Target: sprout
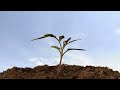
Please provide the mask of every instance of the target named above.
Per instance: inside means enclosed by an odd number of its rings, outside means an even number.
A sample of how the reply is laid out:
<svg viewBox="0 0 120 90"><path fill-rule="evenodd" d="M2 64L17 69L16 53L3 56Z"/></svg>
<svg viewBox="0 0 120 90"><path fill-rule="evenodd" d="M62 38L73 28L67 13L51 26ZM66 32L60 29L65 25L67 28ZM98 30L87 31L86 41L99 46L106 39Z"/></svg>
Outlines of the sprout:
<svg viewBox="0 0 120 90"><path fill-rule="evenodd" d="M65 52L64 49L69 44L73 42L77 41L82 39L71 40L71 37L64 41L63 41L63 44L61 44L61 41L65 38L64 35L61 36L59 36L59 38L56 37L55 35L52 34L49 34L47 33L47 34L45 34L44 36L34 39L30 41L34 41L34 40L43 39L43 38L52 37L52 38L55 38L58 42L60 46L59 47L58 46L51 46L51 48L57 49L59 52L60 53L60 62L59 63L60 66L62 62L62 59L65 53L71 50L81 50L81 51L85 51L85 49L68 48ZM71 41L70 40L71 40Z"/></svg>

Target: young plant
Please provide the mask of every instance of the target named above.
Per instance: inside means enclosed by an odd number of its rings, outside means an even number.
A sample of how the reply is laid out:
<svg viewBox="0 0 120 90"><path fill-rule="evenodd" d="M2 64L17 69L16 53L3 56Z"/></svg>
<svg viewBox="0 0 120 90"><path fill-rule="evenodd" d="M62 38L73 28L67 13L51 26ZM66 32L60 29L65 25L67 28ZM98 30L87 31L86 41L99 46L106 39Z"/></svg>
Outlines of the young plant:
<svg viewBox="0 0 120 90"><path fill-rule="evenodd" d="M61 65L63 56L65 55L65 53L71 50L80 50L84 51L86 49L80 49L72 48L68 48L65 52L64 50L67 45L71 43L82 39L71 40L71 37L66 40L63 41L63 45L61 42L63 38L64 39L65 38L63 34L61 37L60 35L58 39L55 35L51 34L45 34L44 36L31 40L32 41L45 38L50 37L55 38L59 43L60 47L56 46L50 46L53 48L57 49L59 51L60 55L60 61L59 65Z"/></svg>

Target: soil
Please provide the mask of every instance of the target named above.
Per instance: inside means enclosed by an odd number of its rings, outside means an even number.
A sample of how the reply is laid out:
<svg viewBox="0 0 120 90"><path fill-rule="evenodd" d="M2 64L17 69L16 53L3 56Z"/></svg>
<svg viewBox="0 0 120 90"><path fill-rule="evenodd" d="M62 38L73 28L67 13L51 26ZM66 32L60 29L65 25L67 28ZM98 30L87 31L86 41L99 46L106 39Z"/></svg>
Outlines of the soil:
<svg viewBox="0 0 120 90"><path fill-rule="evenodd" d="M7 69L7 70L0 73L0 79L120 79L120 73L118 71L114 71L111 69L107 67L101 67L87 66L85 67L81 66L71 65L51 66L43 65L45 66L39 66L32 68L27 68L29 67L24 68L14 67L11 69Z"/></svg>

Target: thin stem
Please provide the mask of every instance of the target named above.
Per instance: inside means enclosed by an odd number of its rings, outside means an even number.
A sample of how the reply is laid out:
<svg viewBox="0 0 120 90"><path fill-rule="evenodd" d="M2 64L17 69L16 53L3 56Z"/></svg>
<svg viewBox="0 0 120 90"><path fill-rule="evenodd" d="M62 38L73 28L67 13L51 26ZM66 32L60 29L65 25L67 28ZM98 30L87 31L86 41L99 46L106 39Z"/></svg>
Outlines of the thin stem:
<svg viewBox="0 0 120 90"><path fill-rule="evenodd" d="M63 44L63 51L64 49L64 48L70 43L68 43L64 46Z"/></svg>
<svg viewBox="0 0 120 90"><path fill-rule="evenodd" d="M60 45L60 51L61 49L60 54L60 61L59 65L61 65L63 56L63 51L64 47L62 47L62 45L60 41L59 42L58 38L55 37L59 43Z"/></svg>
<svg viewBox="0 0 120 90"><path fill-rule="evenodd" d="M60 61L59 65L61 65L62 61L63 55L60 56Z"/></svg>
<svg viewBox="0 0 120 90"><path fill-rule="evenodd" d="M64 46L63 44L63 51L66 45Z"/></svg>
<svg viewBox="0 0 120 90"><path fill-rule="evenodd" d="M68 50L67 50L62 54L64 55Z"/></svg>
<svg viewBox="0 0 120 90"><path fill-rule="evenodd" d="M56 38L58 42L59 42L61 49L60 53L62 54L63 50L63 48L59 40L58 40L59 39L55 37L55 40Z"/></svg>
<svg viewBox="0 0 120 90"><path fill-rule="evenodd" d="M61 51L59 50L60 55L61 55Z"/></svg>

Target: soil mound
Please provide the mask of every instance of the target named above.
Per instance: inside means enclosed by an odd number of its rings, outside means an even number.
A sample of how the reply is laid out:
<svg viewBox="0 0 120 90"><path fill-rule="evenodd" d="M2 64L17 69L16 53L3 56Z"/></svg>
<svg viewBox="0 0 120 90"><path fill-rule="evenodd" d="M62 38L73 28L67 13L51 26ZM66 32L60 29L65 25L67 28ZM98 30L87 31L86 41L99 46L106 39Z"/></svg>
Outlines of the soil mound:
<svg viewBox="0 0 120 90"><path fill-rule="evenodd" d="M14 67L11 69L7 69L7 70L0 73L0 79L120 79L120 73L117 71L112 71L114 70L107 68L109 67L102 67L86 66L87 67L72 65L61 65L61 66L60 68L57 64L57 66L49 66L45 65L43 66L39 66L32 68L26 68L28 67L24 68Z"/></svg>

